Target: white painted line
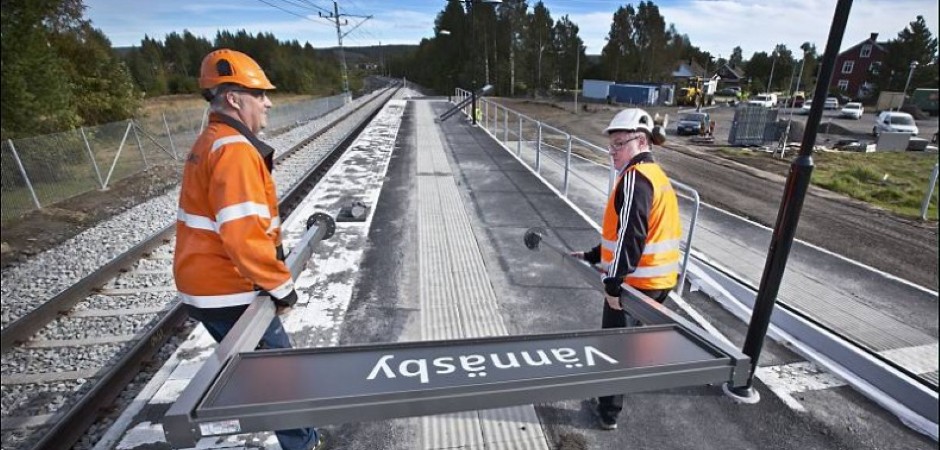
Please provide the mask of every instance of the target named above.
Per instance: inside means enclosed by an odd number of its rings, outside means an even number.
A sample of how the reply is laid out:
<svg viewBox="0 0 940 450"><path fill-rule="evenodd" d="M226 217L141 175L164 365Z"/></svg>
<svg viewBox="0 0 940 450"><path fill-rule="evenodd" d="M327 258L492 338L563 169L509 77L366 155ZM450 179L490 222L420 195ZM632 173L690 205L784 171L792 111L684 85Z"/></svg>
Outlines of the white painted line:
<svg viewBox="0 0 940 450"><path fill-rule="evenodd" d="M792 394L827 389L846 385L845 381L820 368L811 362L803 361L784 365L758 367L756 373L762 382L792 409L801 412L806 410Z"/></svg>

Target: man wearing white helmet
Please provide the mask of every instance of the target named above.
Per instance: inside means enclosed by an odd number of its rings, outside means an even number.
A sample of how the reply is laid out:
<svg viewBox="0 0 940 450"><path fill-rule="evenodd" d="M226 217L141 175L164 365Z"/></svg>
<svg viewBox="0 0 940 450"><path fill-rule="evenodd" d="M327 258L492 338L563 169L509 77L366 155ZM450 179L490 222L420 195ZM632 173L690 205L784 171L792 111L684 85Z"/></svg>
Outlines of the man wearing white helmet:
<svg viewBox="0 0 940 450"><path fill-rule="evenodd" d="M677 198L668 177L652 157L651 145L665 142L664 132L646 111L636 108L624 109L614 117L604 132L608 135L611 163L618 175L605 209L601 243L589 251L571 254L593 264L599 264L606 272L604 279L605 301L603 305L602 328L621 328L636 322L621 307L624 282L662 304L677 281L681 225L679 219ZM610 430L617 429L617 418L623 407L623 395L598 397L597 412L601 428Z"/></svg>

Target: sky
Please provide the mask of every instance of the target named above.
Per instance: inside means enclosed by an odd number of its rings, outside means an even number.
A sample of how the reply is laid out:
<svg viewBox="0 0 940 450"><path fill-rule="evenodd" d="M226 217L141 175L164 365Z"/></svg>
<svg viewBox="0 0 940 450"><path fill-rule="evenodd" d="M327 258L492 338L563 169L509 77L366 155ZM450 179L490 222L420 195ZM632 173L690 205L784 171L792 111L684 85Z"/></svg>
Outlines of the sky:
<svg viewBox="0 0 940 450"><path fill-rule="evenodd" d="M170 32L188 30L195 35L213 39L217 30L271 32L280 40L297 40L319 48L337 46L336 28L333 23L318 16L333 11L333 2L326 0L159 0L155 1L85 0L87 18L107 35L115 47L138 45L145 35L160 39ZM816 44L818 52L823 53L835 7L836 0L657 0L662 16L681 33L688 35L692 43L716 56L728 57L735 46L742 47L745 59L758 51L770 52L779 42L794 50L807 41ZM445 1L395 0L338 0L339 12L349 24L343 27L345 46L361 46L397 44L418 44L422 38L432 37L435 17L443 8ZM919 15L923 15L934 37L938 36L938 0L856 0L853 4L842 46L846 49L869 37L872 32L879 32L879 41L891 39ZM543 0L555 21L566 14L578 26L588 54L599 54L604 45L613 14L619 6L640 1L574 0ZM536 2L529 0L530 8Z"/></svg>

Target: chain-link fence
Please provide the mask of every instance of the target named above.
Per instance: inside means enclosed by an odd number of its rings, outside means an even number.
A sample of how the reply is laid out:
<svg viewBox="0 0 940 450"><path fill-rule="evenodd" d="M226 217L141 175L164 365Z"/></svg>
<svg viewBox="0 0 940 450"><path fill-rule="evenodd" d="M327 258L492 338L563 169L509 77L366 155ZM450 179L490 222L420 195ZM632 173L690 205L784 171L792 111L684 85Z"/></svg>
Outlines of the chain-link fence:
<svg viewBox="0 0 940 450"><path fill-rule="evenodd" d="M201 107L186 110L170 111L129 120L34 137L4 141L0 147L0 171L2 175L0 218L3 222L23 216L27 212L46 207L87 192L107 189L117 182L155 167L178 166L205 125L207 111ZM273 107L268 116L269 135L273 135L323 115L345 104L348 100L345 94Z"/></svg>

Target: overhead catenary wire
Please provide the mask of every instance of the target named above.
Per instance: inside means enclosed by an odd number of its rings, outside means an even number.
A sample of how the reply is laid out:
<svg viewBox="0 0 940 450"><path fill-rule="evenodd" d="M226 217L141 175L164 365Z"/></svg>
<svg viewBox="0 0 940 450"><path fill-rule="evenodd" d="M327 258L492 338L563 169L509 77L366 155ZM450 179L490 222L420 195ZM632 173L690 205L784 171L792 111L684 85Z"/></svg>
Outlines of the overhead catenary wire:
<svg viewBox="0 0 940 450"><path fill-rule="evenodd" d="M276 4L272 3L267 0L257 0L260 2L267 5L287 13L303 19L308 20L315 23L325 25L329 25L314 19L315 18L287 9ZM286 0L281 0L289 3L291 3Z"/></svg>

